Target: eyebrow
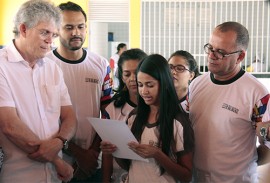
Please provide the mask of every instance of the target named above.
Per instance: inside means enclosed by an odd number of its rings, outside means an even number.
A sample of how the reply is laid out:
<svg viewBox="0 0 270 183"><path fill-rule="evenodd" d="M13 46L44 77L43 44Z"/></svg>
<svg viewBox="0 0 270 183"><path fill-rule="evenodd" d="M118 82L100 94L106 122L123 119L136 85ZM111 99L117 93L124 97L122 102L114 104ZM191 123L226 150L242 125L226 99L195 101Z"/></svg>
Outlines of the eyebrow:
<svg viewBox="0 0 270 183"><path fill-rule="evenodd" d="M177 66L181 66L185 67L185 65L179 64L173 65L175 64L168 64L170 65Z"/></svg>
<svg viewBox="0 0 270 183"><path fill-rule="evenodd" d="M123 72L132 72L137 70L135 69L131 70L123 70Z"/></svg>
<svg viewBox="0 0 270 183"><path fill-rule="evenodd" d="M80 23L82 24L75 24L77 25L73 24L67 24L63 26L65 27L70 27L83 26L81 25L86 26L86 24L84 23Z"/></svg>
<svg viewBox="0 0 270 183"><path fill-rule="evenodd" d="M218 48L214 51L222 51L226 53L228 52L223 49L220 49ZM212 43L211 45L209 42L210 47L213 49Z"/></svg>
<svg viewBox="0 0 270 183"><path fill-rule="evenodd" d="M143 84L155 83L155 81L153 80L149 81L148 81ZM138 81L138 83L142 83L144 82Z"/></svg>

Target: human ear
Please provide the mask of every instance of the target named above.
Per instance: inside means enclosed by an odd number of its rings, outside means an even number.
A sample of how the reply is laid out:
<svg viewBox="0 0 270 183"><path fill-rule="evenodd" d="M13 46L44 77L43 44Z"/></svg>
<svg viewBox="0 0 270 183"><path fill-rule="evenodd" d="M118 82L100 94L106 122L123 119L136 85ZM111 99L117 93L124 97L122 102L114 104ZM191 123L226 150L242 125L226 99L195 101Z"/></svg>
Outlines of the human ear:
<svg viewBox="0 0 270 183"><path fill-rule="evenodd" d="M21 24L19 25L19 29L20 35L23 35L21 36L26 37L26 31L27 29L25 24Z"/></svg>
<svg viewBox="0 0 270 183"><path fill-rule="evenodd" d="M237 65L238 64L244 60L246 53L246 51L244 50L242 50L238 57L237 61Z"/></svg>
<svg viewBox="0 0 270 183"><path fill-rule="evenodd" d="M190 81L189 79L190 83L194 78L195 76L195 72L190 72Z"/></svg>

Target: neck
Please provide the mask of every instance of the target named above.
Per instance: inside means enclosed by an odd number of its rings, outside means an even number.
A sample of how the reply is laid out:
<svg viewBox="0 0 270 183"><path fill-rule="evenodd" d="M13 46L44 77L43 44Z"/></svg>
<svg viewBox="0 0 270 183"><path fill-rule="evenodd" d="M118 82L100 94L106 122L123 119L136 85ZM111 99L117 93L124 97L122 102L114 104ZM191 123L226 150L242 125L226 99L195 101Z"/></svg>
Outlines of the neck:
<svg viewBox="0 0 270 183"><path fill-rule="evenodd" d="M178 89L177 92L178 99L180 100L187 95L188 91L188 88L183 88L185 89Z"/></svg>
<svg viewBox="0 0 270 183"><path fill-rule="evenodd" d="M137 96L133 94L129 93L129 97L130 101L137 105Z"/></svg>
<svg viewBox="0 0 270 183"><path fill-rule="evenodd" d="M150 112L148 118L148 122L151 124L158 122L157 121L158 116L159 108L158 106L150 105Z"/></svg>
<svg viewBox="0 0 270 183"><path fill-rule="evenodd" d="M25 61L27 61L28 62L30 67L33 68L37 61L37 59L33 58L30 53L29 55L26 50L28 49L22 49L26 47L27 46L24 46L22 42L18 40L15 39L14 42L14 44L16 48Z"/></svg>
<svg viewBox="0 0 270 183"><path fill-rule="evenodd" d="M229 73L227 73L223 75L219 74L215 74L213 73L215 79L221 81L227 81L233 78L238 74L241 69L238 65L237 65L234 70L233 70Z"/></svg>
<svg viewBox="0 0 270 183"><path fill-rule="evenodd" d="M68 60L74 60L74 61L78 60L82 57L83 53L83 49L81 48L77 50L69 50L65 48L62 46L61 46L57 48L57 52L64 58Z"/></svg>
<svg viewBox="0 0 270 183"><path fill-rule="evenodd" d="M150 108L150 112L148 118L148 122L149 124L153 124L157 122L158 116L158 109L160 109L156 106L151 105Z"/></svg>
<svg viewBox="0 0 270 183"><path fill-rule="evenodd" d="M155 114L157 114L159 110L159 106L154 105L150 105L150 113Z"/></svg>

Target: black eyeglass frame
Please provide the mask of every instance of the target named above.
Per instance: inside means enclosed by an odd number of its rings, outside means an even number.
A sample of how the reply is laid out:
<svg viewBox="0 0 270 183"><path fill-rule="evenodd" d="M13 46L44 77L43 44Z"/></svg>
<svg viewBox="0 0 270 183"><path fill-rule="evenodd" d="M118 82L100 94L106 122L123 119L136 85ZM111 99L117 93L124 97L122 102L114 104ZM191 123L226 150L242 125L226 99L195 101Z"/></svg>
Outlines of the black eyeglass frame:
<svg viewBox="0 0 270 183"><path fill-rule="evenodd" d="M229 53L225 54L221 52L219 51L221 50L213 50L213 47L208 43L204 45L204 50L207 55L209 55L211 51L216 58L221 60L225 57L227 57L236 53L239 53L243 51L241 50L236 51ZM221 55L222 57L223 58L219 58L218 55L217 57L215 53L217 53ZM207 51L210 50L210 52Z"/></svg>

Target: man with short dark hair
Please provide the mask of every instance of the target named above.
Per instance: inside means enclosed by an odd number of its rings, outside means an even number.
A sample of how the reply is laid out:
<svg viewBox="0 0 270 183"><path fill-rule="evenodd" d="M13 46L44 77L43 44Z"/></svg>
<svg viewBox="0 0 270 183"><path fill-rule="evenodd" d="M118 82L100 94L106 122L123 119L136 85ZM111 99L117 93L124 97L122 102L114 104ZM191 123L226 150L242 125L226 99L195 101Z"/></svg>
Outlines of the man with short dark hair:
<svg viewBox="0 0 270 183"><path fill-rule="evenodd" d="M67 151L68 156L64 156L64 160L68 160L75 166L74 179L70 182L75 182L83 180L85 182L101 182L101 171L99 166L98 168L98 158L100 150L99 147L100 139L86 117L100 117L100 113L110 100L112 92L109 75L110 71L108 61L104 58L96 54L81 48L85 40L87 30L86 23L86 15L82 8L78 5L72 2L68 2L58 5L61 10L63 19L58 32L60 43L59 47L49 53L47 56L55 61L60 66L63 71L64 79L69 91L74 110L75 110L78 122L78 127L75 136L69 144Z"/></svg>
<svg viewBox="0 0 270 183"><path fill-rule="evenodd" d="M208 57L208 66L209 72L195 79L190 86L190 118L193 125L195 138L195 147L194 160L195 172L194 176L196 182L228 182L232 183L249 182L256 183L258 180L256 170L257 166L256 133L256 123L260 121L265 111L269 98L269 94L266 88L253 76L241 69L240 65L245 56L249 41L249 36L248 31L242 24L235 22L224 22L216 27L212 33L209 42L203 47Z"/></svg>

